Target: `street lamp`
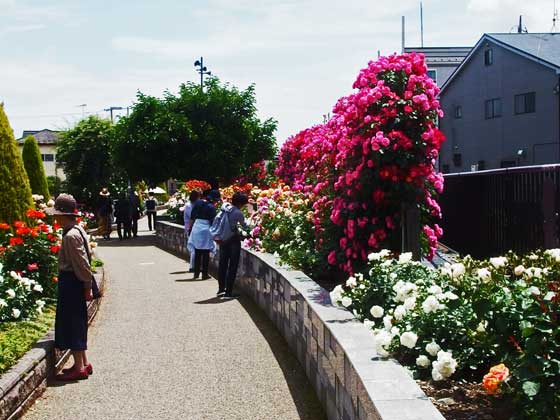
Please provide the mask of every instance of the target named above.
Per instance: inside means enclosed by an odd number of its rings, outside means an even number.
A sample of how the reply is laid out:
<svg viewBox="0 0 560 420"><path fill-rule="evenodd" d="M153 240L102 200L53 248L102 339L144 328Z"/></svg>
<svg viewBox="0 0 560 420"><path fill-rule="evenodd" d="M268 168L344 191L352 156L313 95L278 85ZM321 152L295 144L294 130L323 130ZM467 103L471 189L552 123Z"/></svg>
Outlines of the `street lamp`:
<svg viewBox="0 0 560 420"><path fill-rule="evenodd" d="M211 72L206 69L208 68L204 66L203 57L201 57L200 60L196 60L194 64L196 70L200 75L200 81L201 91L203 88L203 76L206 75L211 75Z"/></svg>

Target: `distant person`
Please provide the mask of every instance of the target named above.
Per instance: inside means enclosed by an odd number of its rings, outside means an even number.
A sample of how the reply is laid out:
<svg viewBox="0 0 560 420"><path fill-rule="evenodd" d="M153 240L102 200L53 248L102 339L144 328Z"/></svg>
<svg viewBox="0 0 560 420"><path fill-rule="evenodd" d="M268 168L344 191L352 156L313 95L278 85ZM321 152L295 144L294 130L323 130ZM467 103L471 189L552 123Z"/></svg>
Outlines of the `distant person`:
<svg viewBox="0 0 560 420"><path fill-rule="evenodd" d="M210 252L215 246L212 235L210 234L209 229L216 215L216 209L214 203L220 200L220 196L219 191L209 190L204 193L205 199L197 201L193 207L191 213L191 218L189 240L195 250L194 275L194 279L198 279L201 273L203 280L210 278L208 271Z"/></svg>
<svg viewBox="0 0 560 420"><path fill-rule="evenodd" d="M125 195L124 193L120 193L119 197L115 206L115 212L114 212L116 221L119 240L131 238L132 235L131 230L131 208L129 199Z"/></svg>
<svg viewBox="0 0 560 420"><path fill-rule="evenodd" d="M74 361L72 368L63 370L62 374L55 376L58 380L71 381L87 379L93 370L92 366L88 361L86 353L87 347L88 318L86 302L93 299L92 284L92 274L88 256L91 255L86 233L76 220L77 213L76 200L69 194L60 194L56 199L54 206L46 209L47 213L53 215L55 219L63 229L62 244L58 254L58 292L55 323L55 347L60 350L71 350Z"/></svg>
<svg viewBox="0 0 560 420"><path fill-rule="evenodd" d="M147 214L148 221L148 225L149 231L152 231L152 225L155 230L155 224L157 211L157 207L158 203L155 197L153 192L149 192L149 196L147 200L145 200L146 216Z"/></svg>
<svg viewBox="0 0 560 420"><path fill-rule="evenodd" d="M141 215L140 200L136 191L129 189L128 198L129 196L130 208L131 232L134 238L138 237L137 236L138 228L138 221Z"/></svg>
<svg viewBox="0 0 560 420"><path fill-rule="evenodd" d="M102 236L105 240L109 240L111 232L112 219L113 213L113 208L111 200L110 193L107 187L103 187L99 194L98 209L98 234Z"/></svg>
<svg viewBox="0 0 560 420"><path fill-rule="evenodd" d="M194 272L195 258L195 249L192 243L193 242L189 243L189 231L190 227L191 219L192 208L200 198L200 193L194 189L189 195L189 199L184 208L184 214L183 212L184 219L185 241L185 245L188 251L189 255L189 272Z"/></svg>
<svg viewBox="0 0 560 420"><path fill-rule="evenodd" d="M248 195L237 191L232 198L232 203L224 203L221 208L225 217L228 217L229 225L233 232L233 237L218 244L220 252L219 256L218 283L219 285L218 296L223 295L226 297L234 297L233 290L240 258L241 244L241 235L239 230L239 226L247 228L245 218L241 210L244 206L248 204Z"/></svg>

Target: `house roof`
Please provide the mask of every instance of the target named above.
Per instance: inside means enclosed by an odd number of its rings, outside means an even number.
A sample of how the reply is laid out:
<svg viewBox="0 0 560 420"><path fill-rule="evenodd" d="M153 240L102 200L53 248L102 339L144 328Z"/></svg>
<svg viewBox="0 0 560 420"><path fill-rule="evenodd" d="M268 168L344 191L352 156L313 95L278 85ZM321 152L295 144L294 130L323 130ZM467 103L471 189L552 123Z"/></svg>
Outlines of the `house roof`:
<svg viewBox="0 0 560 420"><path fill-rule="evenodd" d="M560 72L560 33L493 33L489 34L484 34L458 68L453 73L442 86L440 94L450 85L455 78L472 58L474 54L481 46L485 41L489 41L540 64Z"/></svg>
<svg viewBox="0 0 560 420"><path fill-rule="evenodd" d="M404 50L406 54L412 52L421 53L425 56L425 60L428 65L459 65L471 51L473 47L407 47Z"/></svg>
<svg viewBox="0 0 560 420"><path fill-rule="evenodd" d="M36 140L38 145L45 145L56 144L58 140L58 135L61 131L55 131L47 129L41 130L24 130L21 138L17 139L17 142L21 144L24 142L26 137L32 135Z"/></svg>

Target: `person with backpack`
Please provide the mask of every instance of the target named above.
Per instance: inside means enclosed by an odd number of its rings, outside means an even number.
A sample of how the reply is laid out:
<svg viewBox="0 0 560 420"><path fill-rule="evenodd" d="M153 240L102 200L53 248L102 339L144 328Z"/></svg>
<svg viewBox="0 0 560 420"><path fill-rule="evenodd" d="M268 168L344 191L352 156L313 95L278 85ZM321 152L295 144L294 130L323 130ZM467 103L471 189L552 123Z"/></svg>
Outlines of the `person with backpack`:
<svg viewBox="0 0 560 420"><path fill-rule="evenodd" d="M198 201L200 197L200 193L194 189L189 195L189 199L183 210L184 221L185 237L185 244L188 251L190 257L189 272L194 272L195 258L195 249L192 243L193 242L189 243L189 234L191 219L191 215L193 207Z"/></svg>
<svg viewBox="0 0 560 420"><path fill-rule="evenodd" d="M156 208L158 204L153 192L149 192L149 197L145 202L146 213L148 220L148 225L149 231L152 231L152 225L155 230L155 228L156 216L157 212Z"/></svg>
<svg viewBox="0 0 560 420"><path fill-rule="evenodd" d="M219 258L218 281L219 287L217 295L229 298L234 298L233 289L237 273L239 263L241 247L241 235L238 228L240 226L247 228L245 218L241 210L244 206L248 204L248 196L241 192L236 192L232 198L232 203L224 203L221 208L221 212L217 219L220 218L218 227L212 231L216 233L215 238L219 245Z"/></svg>
<svg viewBox="0 0 560 420"><path fill-rule="evenodd" d="M215 247L212 235L209 230L216 216L216 209L214 204L220 200L220 195L219 191L209 190L204 193L206 199L198 200L192 209L191 216L189 238L189 242L195 250L194 273L193 279L198 279L202 272L202 280L210 278L208 271L210 252Z"/></svg>
<svg viewBox="0 0 560 420"><path fill-rule="evenodd" d="M119 240L131 238L131 222L132 224L131 215L131 209L130 200L126 197L124 193L120 193L116 204L114 213L116 221Z"/></svg>

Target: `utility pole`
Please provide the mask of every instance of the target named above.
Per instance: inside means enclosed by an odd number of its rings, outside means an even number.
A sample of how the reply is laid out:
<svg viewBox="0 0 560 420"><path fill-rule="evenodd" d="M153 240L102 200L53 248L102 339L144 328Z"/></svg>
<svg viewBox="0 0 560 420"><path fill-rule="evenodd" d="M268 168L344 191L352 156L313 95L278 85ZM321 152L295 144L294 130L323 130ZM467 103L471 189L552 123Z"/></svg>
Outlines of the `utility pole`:
<svg viewBox="0 0 560 420"><path fill-rule="evenodd" d="M103 110L111 113L110 114L111 121L113 124L114 119L113 118L113 111L116 110L121 110L125 109L122 107L112 106Z"/></svg>
<svg viewBox="0 0 560 420"><path fill-rule="evenodd" d="M87 104L79 104L81 105L77 105L77 107L81 107L82 109L82 118L86 117L85 116L85 106L86 108Z"/></svg>
<svg viewBox="0 0 560 420"><path fill-rule="evenodd" d="M402 53L406 52L405 51L405 16L402 16Z"/></svg>
<svg viewBox="0 0 560 420"><path fill-rule="evenodd" d="M421 36L421 46L423 49L424 45L424 35L423 16L423 4L421 0L420 2L420 10Z"/></svg>
<svg viewBox="0 0 560 420"><path fill-rule="evenodd" d="M208 68L204 66L203 57L201 57L200 60L195 61L194 65L196 69L196 70L200 75L200 80L201 92L203 89L203 79L204 75L211 75L211 72L206 69Z"/></svg>

